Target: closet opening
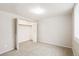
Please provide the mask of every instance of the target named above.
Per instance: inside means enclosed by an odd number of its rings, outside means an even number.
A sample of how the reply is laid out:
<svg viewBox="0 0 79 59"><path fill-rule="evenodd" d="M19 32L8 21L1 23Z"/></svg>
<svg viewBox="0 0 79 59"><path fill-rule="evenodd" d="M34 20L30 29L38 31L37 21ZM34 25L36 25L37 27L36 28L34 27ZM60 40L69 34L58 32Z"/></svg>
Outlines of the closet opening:
<svg viewBox="0 0 79 59"><path fill-rule="evenodd" d="M14 20L16 20L15 24L16 22L15 28L16 26L15 34L16 32L15 39L16 39L15 42L15 47L18 51L20 43L27 42L25 41L30 41L30 40L34 42L35 44L37 41L37 23L36 22L28 21L24 19L18 19L18 18Z"/></svg>

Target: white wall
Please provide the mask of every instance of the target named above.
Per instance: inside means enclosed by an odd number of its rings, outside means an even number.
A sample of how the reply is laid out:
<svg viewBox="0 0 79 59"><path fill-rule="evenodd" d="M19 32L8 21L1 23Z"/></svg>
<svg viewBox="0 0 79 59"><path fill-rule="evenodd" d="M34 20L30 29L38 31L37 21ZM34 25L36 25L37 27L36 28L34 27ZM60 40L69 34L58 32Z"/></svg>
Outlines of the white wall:
<svg viewBox="0 0 79 59"><path fill-rule="evenodd" d="M78 3L75 7L74 12L74 36L78 38L79 38L79 5Z"/></svg>
<svg viewBox="0 0 79 59"><path fill-rule="evenodd" d="M0 54L6 52L6 51L10 51L10 50L14 49L15 46L14 41L15 41L14 38L15 38L14 35L14 16L10 14L2 12L0 12Z"/></svg>
<svg viewBox="0 0 79 59"><path fill-rule="evenodd" d="M56 45L66 47L70 47L68 48L72 47L72 41L71 43L72 39L72 22L71 15L60 15L62 16L51 17L53 18L44 19L40 20L38 24L38 40L42 42Z"/></svg>
<svg viewBox="0 0 79 59"><path fill-rule="evenodd" d="M73 18L74 22L74 31L73 44L73 49L72 47L74 55L79 56L79 4L76 4L74 8L73 15L74 20Z"/></svg>

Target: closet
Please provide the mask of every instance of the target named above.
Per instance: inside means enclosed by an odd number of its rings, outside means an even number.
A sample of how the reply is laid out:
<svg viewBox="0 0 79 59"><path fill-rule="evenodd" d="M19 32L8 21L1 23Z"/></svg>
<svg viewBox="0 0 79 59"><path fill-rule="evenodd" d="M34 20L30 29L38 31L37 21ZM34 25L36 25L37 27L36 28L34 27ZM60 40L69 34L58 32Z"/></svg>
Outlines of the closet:
<svg viewBox="0 0 79 59"><path fill-rule="evenodd" d="M21 43L25 41L32 40L33 42L37 42L37 23L35 22L30 21L22 19L15 19L17 20L16 24L17 22L16 29L17 27L16 33L17 31L16 36L16 45L17 47L15 48L19 49L19 43Z"/></svg>

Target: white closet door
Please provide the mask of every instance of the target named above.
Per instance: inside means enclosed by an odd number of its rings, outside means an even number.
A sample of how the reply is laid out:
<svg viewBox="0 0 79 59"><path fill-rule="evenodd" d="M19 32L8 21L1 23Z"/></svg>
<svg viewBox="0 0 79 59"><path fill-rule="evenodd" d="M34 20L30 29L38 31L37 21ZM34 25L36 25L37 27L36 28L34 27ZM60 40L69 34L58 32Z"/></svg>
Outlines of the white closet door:
<svg viewBox="0 0 79 59"><path fill-rule="evenodd" d="M33 39L32 38L32 26L24 25L19 25L18 28L18 41L19 43L25 41Z"/></svg>

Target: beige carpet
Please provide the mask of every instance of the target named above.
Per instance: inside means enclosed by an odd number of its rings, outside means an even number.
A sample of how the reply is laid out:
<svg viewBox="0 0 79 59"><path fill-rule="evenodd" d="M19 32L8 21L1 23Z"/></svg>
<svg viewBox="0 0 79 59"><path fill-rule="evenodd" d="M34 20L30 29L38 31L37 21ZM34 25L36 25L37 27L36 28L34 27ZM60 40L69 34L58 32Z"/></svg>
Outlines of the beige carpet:
<svg viewBox="0 0 79 59"><path fill-rule="evenodd" d="M0 56L72 56L73 55L72 50L68 48L60 47L53 45L43 43L37 42L39 43L33 43L32 41L28 41L26 42L20 43L20 49L18 50L14 50L3 54Z"/></svg>

